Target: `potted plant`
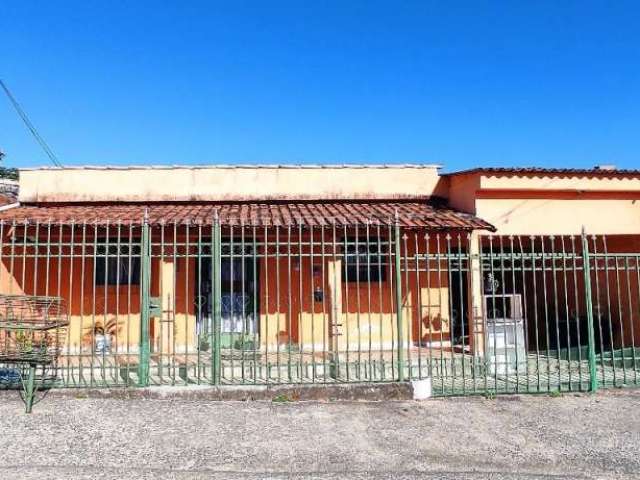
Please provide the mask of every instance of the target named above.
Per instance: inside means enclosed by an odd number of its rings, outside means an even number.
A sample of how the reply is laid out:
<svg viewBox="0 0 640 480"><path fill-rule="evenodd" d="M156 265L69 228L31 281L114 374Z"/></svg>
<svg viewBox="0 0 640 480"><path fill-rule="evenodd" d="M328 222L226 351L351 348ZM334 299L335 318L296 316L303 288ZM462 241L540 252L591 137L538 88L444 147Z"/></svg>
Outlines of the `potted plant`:
<svg viewBox="0 0 640 480"><path fill-rule="evenodd" d="M99 324L94 327L94 331L95 353L106 354L110 352L111 344L111 336L109 333L105 333L103 326Z"/></svg>

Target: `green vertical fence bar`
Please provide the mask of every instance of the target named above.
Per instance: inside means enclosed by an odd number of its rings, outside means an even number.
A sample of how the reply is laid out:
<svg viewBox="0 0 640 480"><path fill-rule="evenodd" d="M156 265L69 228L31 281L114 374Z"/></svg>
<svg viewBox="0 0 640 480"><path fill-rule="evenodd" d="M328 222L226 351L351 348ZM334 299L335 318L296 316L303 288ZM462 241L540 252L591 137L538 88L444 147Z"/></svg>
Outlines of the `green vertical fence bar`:
<svg viewBox="0 0 640 480"><path fill-rule="evenodd" d="M397 211L396 211L394 230L394 256L395 280L394 284L395 290L396 310L397 332L397 357L398 379L400 382L404 381L404 355L403 342L404 338L403 329L403 316L402 293L402 286L401 257L400 230Z"/></svg>
<svg viewBox="0 0 640 480"><path fill-rule="evenodd" d="M140 317L140 344L138 374L138 386L149 386L150 339L150 285L151 263L151 253L150 236L148 215L145 211L145 216L142 228L140 255L141 272L140 285L141 312Z"/></svg>
<svg viewBox="0 0 640 480"><path fill-rule="evenodd" d="M585 295L585 299L588 328L588 356L590 380L590 392L596 392L598 388L598 384L596 372L596 364L595 341L593 317L593 309L591 283L590 262L589 249L588 242L585 230L583 228L582 232L583 264L583 268Z"/></svg>
<svg viewBox="0 0 640 480"><path fill-rule="evenodd" d="M213 276L212 282L213 284L213 333L214 337L212 363L212 377L214 385L219 385L221 381L221 280L222 250L221 229L219 219L217 212L214 218L213 231L213 248L212 252Z"/></svg>
<svg viewBox="0 0 640 480"><path fill-rule="evenodd" d="M27 231L14 221L12 236L0 221L0 254L7 267L4 296L25 288L27 293L67 297L69 311L78 311L77 327L59 364L63 386L139 385L185 380L218 385L233 383L328 383L338 381L404 381L430 373L436 394L496 392L554 391L576 388L594 392L623 382L638 384L637 332L639 327L636 302L640 295L640 254L637 249L620 252L617 244L608 250L604 237L555 237L486 237L473 252L462 235L407 229L393 216L375 226L324 226L306 231L304 225L281 229L224 226L217 216L188 238L189 228L173 223L173 235L151 223L147 215L128 230L107 220L96 225L34 224ZM484 320L495 320L499 313L526 321L523 335L501 344L509 329L496 333L491 325L485 329L487 371L473 364L469 343L468 321L452 331L452 347L448 348L442 326L433 321L446 312L453 318L468 319L470 307L484 301ZM177 313L183 316L182 299L176 304L175 291L185 292L185 306L207 317L206 348L194 352L195 335L180 329L165 330ZM150 334L155 316L151 294L164 295L167 313L157 326L162 347L155 349ZM96 326L103 328L112 315L122 329L112 334L112 351L96 348ZM222 335L226 296L231 295L230 312L238 326ZM211 280L211 313L203 313L203 290ZM474 260L480 273L476 290L470 288ZM264 333L248 328L262 312ZM164 286L155 275L156 267L166 261L165 274ZM140 286L140 305L131 293ZM523 306L520 316L509 304ZM235 286L227 286L226 276L236 280ZM333 323L322 325L317 315Z"/></svg>
<svg viewBox="0 0 640 480"><path fill-rule="evenodd" d="M25 387L24 388L25 400L24 398L25 408L25 413L29 414L32 413L32 409L35 401L36 388L35 384L36 368L36 364L32 363L29 363L28 370L28 375Z"/></svg>

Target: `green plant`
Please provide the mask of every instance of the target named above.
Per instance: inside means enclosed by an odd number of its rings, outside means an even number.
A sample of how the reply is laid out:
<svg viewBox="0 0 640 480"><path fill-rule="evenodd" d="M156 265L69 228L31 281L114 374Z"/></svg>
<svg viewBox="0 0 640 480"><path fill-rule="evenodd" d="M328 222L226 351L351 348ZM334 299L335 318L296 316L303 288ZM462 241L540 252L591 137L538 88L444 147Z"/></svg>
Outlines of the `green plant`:
<svg viewBox="0 0 640 480"><path fill-rule="evenodd" d="M491 400L495 400L497 396L495 391L487 391L484 395L485 399Z"/></svg>
<svg viewBox="0 0 640 480"><path fill-rule="evenodd" d="M287 403L292 401L292 399L288 396L285 394L279 394L272 398L272 402L275 403Z"/></svg>
<svg viewBox="0 0 640 480"><path fill-rule="evenodd" d="M201 352L205 352L209 351L210 347L210 342L206 339L201 339L199 345L199 349Z"/></svg>
<svg viewBox="0 0 640 480"><path fill-rule="evenodd" d="M31 332L20 330L16 332L16 345L18 352L25 353L30 353L33 349L33 340L32 335L28 334Z"/></svg>
<svg viewBox="0 0 640 480"><path fill-rule="evenodd" d="M239 350L251 351L256 349L256 345L254 341L250 339L252 337L245 336L245 338L238 340L237 339L234 343L234 349Z"/></svg>
<svg viewBox="0 0 640 480"><path fill-rule="evenodd" d="M34 332L30 330L18 330L15 335L15 343L17 352L22 354L41 353L46 353L48 345L47 338L45 337L38 337L34 336Z"/></svg>

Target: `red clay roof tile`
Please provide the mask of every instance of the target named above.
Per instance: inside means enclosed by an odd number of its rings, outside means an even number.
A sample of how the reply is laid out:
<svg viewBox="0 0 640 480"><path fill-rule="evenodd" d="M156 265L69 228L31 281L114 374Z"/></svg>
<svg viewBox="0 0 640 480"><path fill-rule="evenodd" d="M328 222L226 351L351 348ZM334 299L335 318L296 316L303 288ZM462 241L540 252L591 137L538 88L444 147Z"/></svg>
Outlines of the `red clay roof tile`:
<svg viewBox="0 0 640 480"><path fill-rule="evenodd" d="M401 202L397 201L385 202L368 202L224 203L198 203L102 204L41 204L23 205L0 213L0 220L7 222L71 223L126 224L143 222L146 210L150 224L175 223L188 223L211 224L217 213L222 225L269 226L319 226L328 225L349 226L371 224L394 224L397 211L399 225L406 227L421 227L430 229L495 230L492 225L470 214L454 210L437 202Z"/></svg>

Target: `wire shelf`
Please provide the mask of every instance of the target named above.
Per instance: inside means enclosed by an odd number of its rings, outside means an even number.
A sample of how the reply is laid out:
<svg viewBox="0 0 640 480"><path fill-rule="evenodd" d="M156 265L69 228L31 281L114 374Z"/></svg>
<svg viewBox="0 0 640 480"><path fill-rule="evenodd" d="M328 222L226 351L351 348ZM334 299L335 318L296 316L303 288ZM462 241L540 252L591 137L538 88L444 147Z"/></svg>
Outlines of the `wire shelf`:
<svg viewBox="0 0 640 480"><path fill-rule="evenodd" d="M63 298L46 296L10 295L0 295L0 363L25 363L50 364L54 363L63 346L69 322Z"/></svg>

